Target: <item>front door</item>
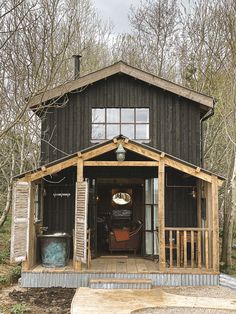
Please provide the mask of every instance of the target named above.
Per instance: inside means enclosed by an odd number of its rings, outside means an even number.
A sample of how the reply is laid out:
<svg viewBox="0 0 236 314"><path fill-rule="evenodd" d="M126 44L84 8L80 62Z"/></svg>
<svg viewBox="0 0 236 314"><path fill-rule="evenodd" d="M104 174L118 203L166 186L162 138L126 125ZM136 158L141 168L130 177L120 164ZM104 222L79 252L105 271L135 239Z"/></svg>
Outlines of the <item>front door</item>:
<svg viewBox="0 0 236 314"><path fill-rule="evenodd" d="M144 218L144 257L154 260L154 259L158 258L159 253L158 228L158 180L159 179L155 178L145 180L145 204L144 209L145 207Z"/></svg>

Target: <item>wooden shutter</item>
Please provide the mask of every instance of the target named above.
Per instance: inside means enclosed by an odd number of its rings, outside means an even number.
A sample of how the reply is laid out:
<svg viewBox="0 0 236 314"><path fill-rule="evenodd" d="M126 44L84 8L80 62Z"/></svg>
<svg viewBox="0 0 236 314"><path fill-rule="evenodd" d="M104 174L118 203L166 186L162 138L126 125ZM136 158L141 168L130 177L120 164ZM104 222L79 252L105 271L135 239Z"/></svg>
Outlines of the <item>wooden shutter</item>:
<svg viewBox="0 0 236 314"><path fill-rule="evenodd" d="M24 182L16 182L13 187L12 218L12 223L11 246L11 262L18 262L25 261L27 256L28 238L28 230L30 199L30 183Z"/></svg>
<svg viewBox="0 0 236 314"><path fill-rule="evenodd" d="M87 259L87 223L88 201L88 182L86 181L76 182L76 204L75 211L76 209L75 218L75 259L84 263L86 263Z"/></svg>

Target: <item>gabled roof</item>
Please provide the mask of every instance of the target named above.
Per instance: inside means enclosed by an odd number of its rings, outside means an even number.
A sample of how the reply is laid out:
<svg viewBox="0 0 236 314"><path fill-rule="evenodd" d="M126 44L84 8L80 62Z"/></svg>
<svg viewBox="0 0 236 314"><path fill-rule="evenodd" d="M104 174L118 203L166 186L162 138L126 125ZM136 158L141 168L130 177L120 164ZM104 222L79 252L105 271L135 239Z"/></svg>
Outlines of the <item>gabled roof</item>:
<svg viewBox="0 0 236 314"><path fill-rule="evenodd" d="M213 103L214 101L212 97L199 93L195 91L172 82L139 69L131 66L121 61L109 66L81 77L75 80L73 80L49 90L46 90L35 96L31 99L29 105L32 109L50 100L59 98L68 93L93 83L100 80L107 78L118 73L122 73L139 80L168 91L193 101L199 103L204 110L208 110L213 107Z"/></svg>
<svg viewBox="0 0 236 314"><path fill-rule="evenodd" d="M126 137L120 135L112 139L90 147L50 163L40 167L40 168L21 174L14 178L24 181L34 181L67 168L77 165L78 159L82 159L84 163L84 166L124 166L122 165L131 166L135 166L135 163L140 166L158 166L158 162L162 159L166 165L193 176L201 179L207 182L212 182L212 176L218 177L218 184L222 185L224 178L220 176L216 175L209 171L170 155L144 144L139 143ZM120 142L126 150L131 151L143 156L150 158L150 161L142 161L144 162L136 161L121 162L113 161L94 161L94 158L106 153L117 149Z"/></svg>

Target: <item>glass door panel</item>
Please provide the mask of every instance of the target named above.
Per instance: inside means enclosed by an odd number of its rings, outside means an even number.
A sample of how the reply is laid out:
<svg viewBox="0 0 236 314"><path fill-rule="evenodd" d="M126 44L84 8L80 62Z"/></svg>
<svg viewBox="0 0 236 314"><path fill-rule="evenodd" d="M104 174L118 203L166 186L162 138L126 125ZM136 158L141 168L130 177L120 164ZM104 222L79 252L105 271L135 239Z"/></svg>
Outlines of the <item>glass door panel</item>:
<svg viewBox="0 0 236 314"><path fill-rule="evenodd" d="M158 235L158 207L157 203L158 195L158 179L156 178L151 178L153 179L149 179L145 180L145 222L144 237L145 241L144 254L145 257L153 259L157 258L159 254Z"/></svg>

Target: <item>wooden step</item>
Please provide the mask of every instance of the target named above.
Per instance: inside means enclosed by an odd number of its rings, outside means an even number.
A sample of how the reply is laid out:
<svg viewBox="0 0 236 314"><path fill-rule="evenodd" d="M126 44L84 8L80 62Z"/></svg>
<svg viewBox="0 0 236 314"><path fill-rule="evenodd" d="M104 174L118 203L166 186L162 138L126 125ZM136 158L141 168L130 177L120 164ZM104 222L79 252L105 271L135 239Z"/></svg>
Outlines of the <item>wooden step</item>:
<svg viewBox="0 0 236 314"><path fill-rule="evenodd" d="M90 279L89 283L89 287L93 289L151 289L152 287L152 280L150 279L125 279L105 278L101 278L99 279Z"/></svg>

